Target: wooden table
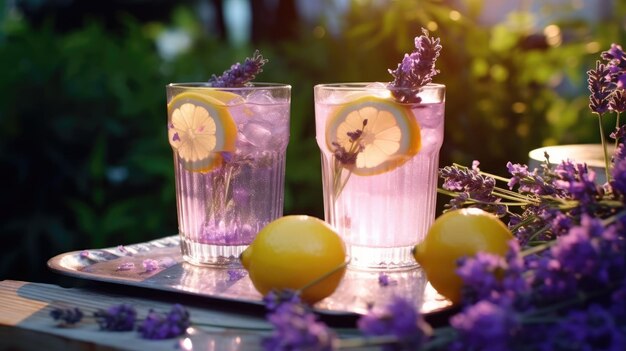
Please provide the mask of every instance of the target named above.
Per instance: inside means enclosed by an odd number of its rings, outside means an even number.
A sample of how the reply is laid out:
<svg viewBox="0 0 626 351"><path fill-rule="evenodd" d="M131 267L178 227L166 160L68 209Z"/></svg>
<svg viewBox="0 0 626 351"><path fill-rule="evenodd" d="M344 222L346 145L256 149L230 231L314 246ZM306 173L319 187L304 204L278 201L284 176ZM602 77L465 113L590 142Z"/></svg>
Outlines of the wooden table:
<svg viewBox="0 0 626 351"><path fill-rule="evenodd" d="M186 301L176 301L175 296L142 290L124 289L122 293L118 290L105 287L65 288L55 285L9 280L0 281L0 350L187 350L258 350L262 336L270 333L271 327L265 320L262 311L246 310L234 310L231 306L185 297ZM140 317L145 316L150 308L165 312L176 302L184 304L190 311L192 322L211 325L182 338L156 341L141 339L136 331L122 332L101 332L93 319L87 319L72 328L58 327L48 313L56 306L62 305L79 307L87 316L91 316L94 311L122 303L130 303L134 305Z"/></svg>

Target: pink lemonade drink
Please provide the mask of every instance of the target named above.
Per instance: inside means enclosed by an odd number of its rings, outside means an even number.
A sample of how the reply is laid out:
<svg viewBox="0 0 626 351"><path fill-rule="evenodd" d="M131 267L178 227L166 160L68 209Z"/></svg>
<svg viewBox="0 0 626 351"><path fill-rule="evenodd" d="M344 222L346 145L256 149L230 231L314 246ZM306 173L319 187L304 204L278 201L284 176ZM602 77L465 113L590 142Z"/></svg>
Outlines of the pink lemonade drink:
<svg viewBox="0 0 626 351"><path fill-rule="evenodd" d="M316 138L321 151L325 218L342 236L347 246L351 268L392 270L413 268L417 265L410 250L423 239L435 217L438 163L439 151L443 143L444 120L445 86L437 84L429 84L418 89L419 102L407 104L396 102L384 84L351 83L316 85L315 91Z"/></svg>
<svg viewBox="0 0 626 351"><path fill-rule="evenodd" d="M178 219L182 253L185 260L196 265L223 265L238 264L238 256L252 241L260 229L273 220L282 216L286 148L289 140L290 86L277 84L257 83L250 86L234 88L212 88L208 83L189 83L185 84L170 84L166 87L168 106L168 139L173 149Z"/></svg>

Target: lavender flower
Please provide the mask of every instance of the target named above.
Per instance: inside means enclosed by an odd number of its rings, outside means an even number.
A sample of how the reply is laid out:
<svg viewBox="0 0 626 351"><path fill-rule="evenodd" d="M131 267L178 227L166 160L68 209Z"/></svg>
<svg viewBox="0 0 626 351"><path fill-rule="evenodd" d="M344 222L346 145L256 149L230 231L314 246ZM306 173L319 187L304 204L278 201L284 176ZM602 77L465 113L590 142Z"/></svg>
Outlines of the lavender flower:
<svg viewBox="0 0 626 351"><path fill-rule="evenodd" d="M458 338L453 344L451 348L454 350L473 350L494 351L507 350L511 349L513 338L519 330L520 322L515 313L513 313L506 303L495 304L488 301L481 301L476 304L465 308L463 312L456 315L450 319L450 323L458 332Z"/></svg>
<svg viewBox="0 0 626 351"><path fill-rule="evenodd" d="M117 267L116 271L126 271L131 270L135 268L135 266L134 262L124 262Z"/></svg>
<svg viewBox="0 0 626 351"><path fill-rule="evenodd" d="M626 201L626 159L622 157L614 159L614 166L611 171L612 177L610 183L612 190L617 194L622 196L622 201ZM621 144L620 151L623 149L623 144Z"/></svg>
<svg viewBox="0 0 626 351"><path fill-rule="evenodd" d="M535 261L531 267L534 271L533 284L538 292L536 298L546 301L560 300L571 297L579 291L590 291L597 288L607 286L616 279L620 278L625 274L624 269L625 260L624 256L625 248L623 241L617 233L615 226L605 227L599 219L583 215L581 225L572 227L567 235L557 238L556 244L550 249L549 255Z"/></svg>
<svg viewBox="0 0 626 351"><path fill-rule="evenodd" d="M75 307L67 308L63 308L59 307L54 309L50 311L50 316L56 321L58 326L66 327L67 326L72 326L81 321L84 315L81 309Z"/></svg>
<svg viewBox="0 0 626 351"><path fill-rule="evenodd" d="M568 160L563 162L556 166L555 171L557 178L554 183L557 188L566 191L570 197L579 201L581 208L584 212L587 212L590 205L594 203L599 195L598 189L595 182L595 171L589 170L586 164L574 163Z"/></svg>
<svg viewBox="0 0 626 351"><path fill-rule="evenodd" d="M365 315L360 318L357 323L359 329L367 336L379 336L390 335L397 338L397 343L383 346L383 350L410 350L419 348L431 334L431 329L424 321L416 309L412 301L399 297L395 297L384 309L378 310L373 308Z"/></svg>
<svg viewBox="0 0 626 351"><path fill-rule="evenodd" d="M227 281L237 281L241 279L247 275L247 271L243 269L232 269L234 270L229 270L227 271L228 277Z"/></svg>
<svg viewBox="0 0 626 351"><path fill-rule="evenodd" d="M433 77L440 72L435 69L435 64L442 48L439 38L430 37L429 33L426 29L422 29L423 35L419 36L415 38L415 45L416 49L410 54L405 54L404 58L395 70L387 70L395 79L387 86L396 100L401 103L419 103L422 99L418 96L419 88L431 82Z"/></svg>
<svg viewBox="0 0 626 351"><path fill-rule="evenodd" d="M459 192L460 199L464 200L461 204L459 200L450 202L445 208L454 209L460 208L467 202L474 202L474 206L502 215L506 212L506 207L499 204L500 198L492 194L496 184L495 179L492 177L482 175L478 167L480 163L478 161L474 161L471 169L457 165L444 167L439 170L440 177L444 179L443 189Z"/></svg>
<svg viewBox="0 0 626 351"><path fill-rule="evenodd" d="M301 299L295 290L287 289L277 290L272 290L262 298L265 306L268 311L274 311L280 306L284 303L294 303L296 304L301 303Z"/></svg>
<svg viewBox="0 0 626 351"><path fill-rule="evenodd" d="M159 264L157 260L151 259L146 259L142 261L142 264L146 272L151 272L156 270L159 268Z"/></svg>
<svg viewBox="0 0 626 351"><path fill-rule="evenodd" d="M129 331L134 329L137 316L137 312L133 306L128 304L121 304L119 305L112 306L105 310L100 309L94 313L94 317L99 325L101 330L114 331Z"/></svg>
<svg viewBox="0 0 626 351"><path fill-rule="evenodd" d="M616 351L626 349L626 339L621 329L615 324L614 320L608 311L595 303L585 310L576 310L569 313L566 318L562 319L553 330L550 331L550 336L541 346L541 350L597 350Z"/></svg>
<svg viewBox="0 0 626 351"><path fill-rule="evenodd" d="M265 350L272 351L302 350L323 351L329 351L333 349L333 342L337 336L323 323L318 321L316 316L306 308L307 307L298 301L288 300L274 306L273 311L267 317L268 321L274 326L274 330L272 334L262 340L262 345Z"/></svg>
<svg viewBox="0 0 626 351"><path fill-rule="evenodd" d="M621 283L617 289L611 294L611 306L610 311L612 315L616 322L620 325L626 325L626 279L622 279Z"/></svg>
<svg viewBox="0 0 626 351"><path fill-rule="evenodd" d="M397 281L393 280L390 279L389 275L384 273L380 273L378 277L378 282L379 286L385 287L391 285L397 284Z"/></svg>
<svg viewBox="0 0 626 351"><path fill-rule="evenodd" d="M176 304L172 308L168 314L164 315L151 309L143 322L138 329L142 338L157 340L172 338L185 334L187 329L190 325L190 317L189 313L182 305Z"/></svg>
<svg viewBox="0 0 626 351"><path fill-rule="evenodd" d="M589 89L591 93L590 98L590 107L592 111L600 115L610 110L616 112L620 113L626 110L626 91L624 91L626 84L626 61L623 49L618 44L612 44L610 49L602 53L601 57L605 62L597 61L595 70L588 71L588 77Z"/></svg>
<svg viewBox="0 0 626 351"><path fill-rule="evenodd" d="M262 66L269 61L263 57L257 49L253 54L251 58L246 58L243 64L237 63L233 64L229 69L223 72L221 76L212 75L208 82L214 87L242 87L255 79L256 75L262 72Z"/></svg>
<svg viewBox="0 0 626 351"><path fill-rule="evenodd" d="M620 141L624 141L624 137L626 136L626 125L623 125L616 128L616 130L610 134L610 137L618 142Z"/></svg>
<svg viewBox="0 0 626 351"><path fill-rule="evenodd" d="M531 172L528 171L528 165L514 164L508 161L507 166L508 171L512 176L507 185L512 190L515 185L519 185L518 191L523 194L546 195L551 195L556 193L556 190L553 185L546 181L542 176L538 174L538 170L536 169Z"/></svg>
<svg viewBox="0 0 626 351"><path fill-rule="evenodd" d="M589 108L594 112L600 115L606 113L609 109L609 97L611 93L610 88L610 82L607 78L609 74L609 69L603 64L597 61L595 70L590 70L587 72L588 76L588 88L591 93L590 96L590 101Z"/></svg>
<svg viewBox="0 0 626 351"><path fill-rule="evenodd" d="M462 301L466 304L472 304L482 300L490 301L496 303L503 301L509 301L517 297L522 297L529 292L529 285L523 277L523 273L525 266L520 253L519 245L516 240L509 241L509 249L505 257L498 255L484 252L480 252L472 257L467 257L460 260L457 273L463 281L463 297Z"/></svg>

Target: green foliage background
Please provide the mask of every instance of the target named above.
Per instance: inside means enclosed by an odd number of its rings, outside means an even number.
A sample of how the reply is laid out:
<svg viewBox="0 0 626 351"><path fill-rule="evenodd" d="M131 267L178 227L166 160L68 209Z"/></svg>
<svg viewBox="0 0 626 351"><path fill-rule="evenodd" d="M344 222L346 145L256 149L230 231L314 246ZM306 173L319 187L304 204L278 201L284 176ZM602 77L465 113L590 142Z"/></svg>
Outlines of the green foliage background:
<svg viewBox="0 0 626 351"><path fill-rule="evenodd" d="M314 137L313 85L323 82L356 81L389 81L388 68L395 68L404 53L413 50L413 40L423 26L431 29L433 35L441 38L444 49L438 64L441 74L434 80L447 86L445 146L442 151L441 166L454 162L468 164L475 159L481 160L481 168L504 175L506 161L526 163L528 150L549 144L598 142L596 123L587 108L586 71L612 42L625 43L626 5L617 1L610 17L593 23L578 19L559 24L556 38L535 27L533 14L523 12L510 14L503 22L492 25L481 24L479 17L484 1L462 0L462 9L454 9L440 1L355 1L343 18L343 31L332 35L323 24L299 23L290 39L277 41L267 38L245 46L233 46L205 32L189 5L180 5L163 21L141 21L122 11L116 16L119 24L114 30L97 19L85 20L84 25L60 32L50 17L35 25L15 13L2 13L0 46L0 164L4 186L0 198L0 239L3 243L0 261L0 279L56 280L44 267L47 259L61 252L139 242L177 233L171 149L166 141L165 116L165 85L170 82L201 81L250 55L256 47L271 61L258 80L287 83L293 85L291 131L287 160L285 213L304 213L323 217L319 157ZM167 61L160 56L154 41L165 29L174 27L187 31L194 42L190 50Z"/></svg>

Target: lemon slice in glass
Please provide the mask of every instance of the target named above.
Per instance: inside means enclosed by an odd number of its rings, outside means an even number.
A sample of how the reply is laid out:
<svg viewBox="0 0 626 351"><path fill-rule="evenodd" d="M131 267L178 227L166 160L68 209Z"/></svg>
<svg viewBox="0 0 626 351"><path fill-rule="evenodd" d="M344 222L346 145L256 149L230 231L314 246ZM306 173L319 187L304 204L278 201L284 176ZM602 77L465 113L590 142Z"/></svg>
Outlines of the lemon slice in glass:
<svg viewBox="0 0 626 351"><path fill-rule="evenodd" d="M357 150L356 163L351 167L352 173L363 176L374 175L390 171L402 165L419 151L421 145L420 128L412 114L409 107L398 104L391 100L372 96L366 96L352 101L336 109L330 116L326 125L326 142L329 150L336 150L338 144L346 150ZM354 133L362 129L361 137L354 141ZM354 142L360 144L355 148Z"/></svg>
<svg viewBox="0 0 626 351"><path fill-rule="evenodd" d="M227 94L237 97L237 95L224 92L213 91L207 92L184 92L175 96L168 105L168 138L171 146L177 153L185 168L190 171L197 172L208 172L220 166L223 161L223 152L234 152L237 133L237 129L232 117L226 106Z"/></svg>

